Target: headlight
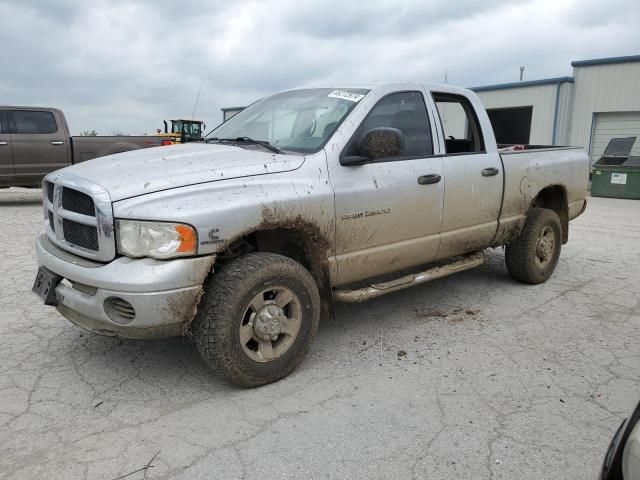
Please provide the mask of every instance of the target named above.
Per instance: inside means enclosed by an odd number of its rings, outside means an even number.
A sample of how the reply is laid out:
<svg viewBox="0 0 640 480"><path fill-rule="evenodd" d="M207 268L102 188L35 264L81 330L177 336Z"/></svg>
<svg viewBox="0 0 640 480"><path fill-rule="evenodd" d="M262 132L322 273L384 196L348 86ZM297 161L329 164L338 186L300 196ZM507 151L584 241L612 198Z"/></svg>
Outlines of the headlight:
<svg viewBox="0 0 640 480"><path fill-rule="evenodd" d="M195 255L197 251L197 235L195 229L189 225L165 222L156 222L116 220L118 253L132 257L151 257L159 259L165 259L183 256Z"/></svg>

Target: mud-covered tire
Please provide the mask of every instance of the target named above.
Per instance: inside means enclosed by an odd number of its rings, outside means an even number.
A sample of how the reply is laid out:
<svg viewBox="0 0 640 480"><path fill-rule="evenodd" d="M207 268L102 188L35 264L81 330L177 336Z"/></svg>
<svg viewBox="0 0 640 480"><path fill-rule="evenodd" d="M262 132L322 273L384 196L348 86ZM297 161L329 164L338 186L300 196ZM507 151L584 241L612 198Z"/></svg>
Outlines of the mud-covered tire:
<svg viewBox="0 0 640 480"><path fill-rule="evenodd" d="M539 284L545 282L552 274L555 269L560 255L562 239L561 223L558 214L551 210L540 208L533 208L529 212L523 229L518 237L512 242L506 246L505 253L506 266L511 276L518 281L531 284Z"/></svg>
<svg viewBox="0 0 640 480"><path fill-rule="evenodd" d="M302 362L316 333L320 316L320 298L317 286L311 274L299 263L287 257L271 253L252 253L240 257L223 266L205 285L192 330L199 353L209 366L220 373L233 384L244 387L256 387L276 381L288 375ZM241 340L240 329L247 326L247 311L254 319L250 325L255 321L256 313L250 312L255 298L270 288L285 290L293 294L296 300L296 316L300 318L296 335L292 336L287 350L271 360L255 360L255 356Z"/></svg>

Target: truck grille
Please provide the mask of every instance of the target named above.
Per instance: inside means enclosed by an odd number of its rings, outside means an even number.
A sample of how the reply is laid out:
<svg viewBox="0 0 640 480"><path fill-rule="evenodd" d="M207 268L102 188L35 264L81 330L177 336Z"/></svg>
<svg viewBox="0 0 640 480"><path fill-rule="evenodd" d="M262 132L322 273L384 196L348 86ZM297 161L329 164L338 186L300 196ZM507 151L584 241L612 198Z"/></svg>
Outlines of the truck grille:
<svg viewBox="0 0 640 480"><path fill-rule="evenodd" d="M65 240L70 243L90 250L97 251L99 250L98 236L96 227L86 225L66 219L63 219L63 231Z"/></svg>
<svg viewBox="0 0 640 480"><path fill-rule="evenodd" d="M115 256L115 241L113 235L113 216L110 198L107 192L101 187L76 176L53 173L44 180L43 189L46 193L45 205L45 230L50 240L60 247L81 256L101 261L111 261Z"/></svg>
<svg viewBox="0 0 640 480"><path fill-rule="evenodd" d="M88 195L79 191L64 187L62 191L62 206L65 210L89 216L95 216L95 209L93 199Z"/></svg>

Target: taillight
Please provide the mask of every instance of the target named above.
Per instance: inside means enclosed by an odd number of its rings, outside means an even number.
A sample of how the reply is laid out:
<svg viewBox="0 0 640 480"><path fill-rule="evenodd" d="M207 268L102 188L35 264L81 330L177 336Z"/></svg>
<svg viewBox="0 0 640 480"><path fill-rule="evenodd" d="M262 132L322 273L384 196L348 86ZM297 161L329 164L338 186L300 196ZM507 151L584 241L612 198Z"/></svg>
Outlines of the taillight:
<svg viewBox="0 0 640 480"><path fill-rule="evenodd" d="M164 146L172 145L172 144L171 140L167 139L165 139L161 141L161 145Z"/></svg>

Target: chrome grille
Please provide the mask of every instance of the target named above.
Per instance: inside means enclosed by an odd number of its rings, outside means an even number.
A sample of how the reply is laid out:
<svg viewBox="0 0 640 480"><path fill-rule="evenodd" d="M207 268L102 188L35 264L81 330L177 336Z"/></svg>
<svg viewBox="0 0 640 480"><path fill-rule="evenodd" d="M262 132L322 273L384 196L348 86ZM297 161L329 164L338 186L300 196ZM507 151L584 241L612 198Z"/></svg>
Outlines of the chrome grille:
<svg viewBox="0 0 640 480"><path fill-rule="evenodd" d="M95 209L93 199L88 195L79 191L64 187L62 188L62 205L65 210L89 216L95 216Z"/></svg>
<svg viewBox="0 0 640 480"><path fill-rule="evenodd" d="M46 178L42 188L46 193L44 202L45 218L45 230L50 240L58 246L77 255L100 261L111 261L115 256L115 246L112 209L110 197L104 188L79 177L69 174L53 173Z"/></svg>
<svg viewBox="0 0 640 480"><path fill-rule="evenodd" d="M65 241L89 250L98 251L99 249L97 230L95 226L86 225L66 219L63 219L63 232Z"/></svg>

